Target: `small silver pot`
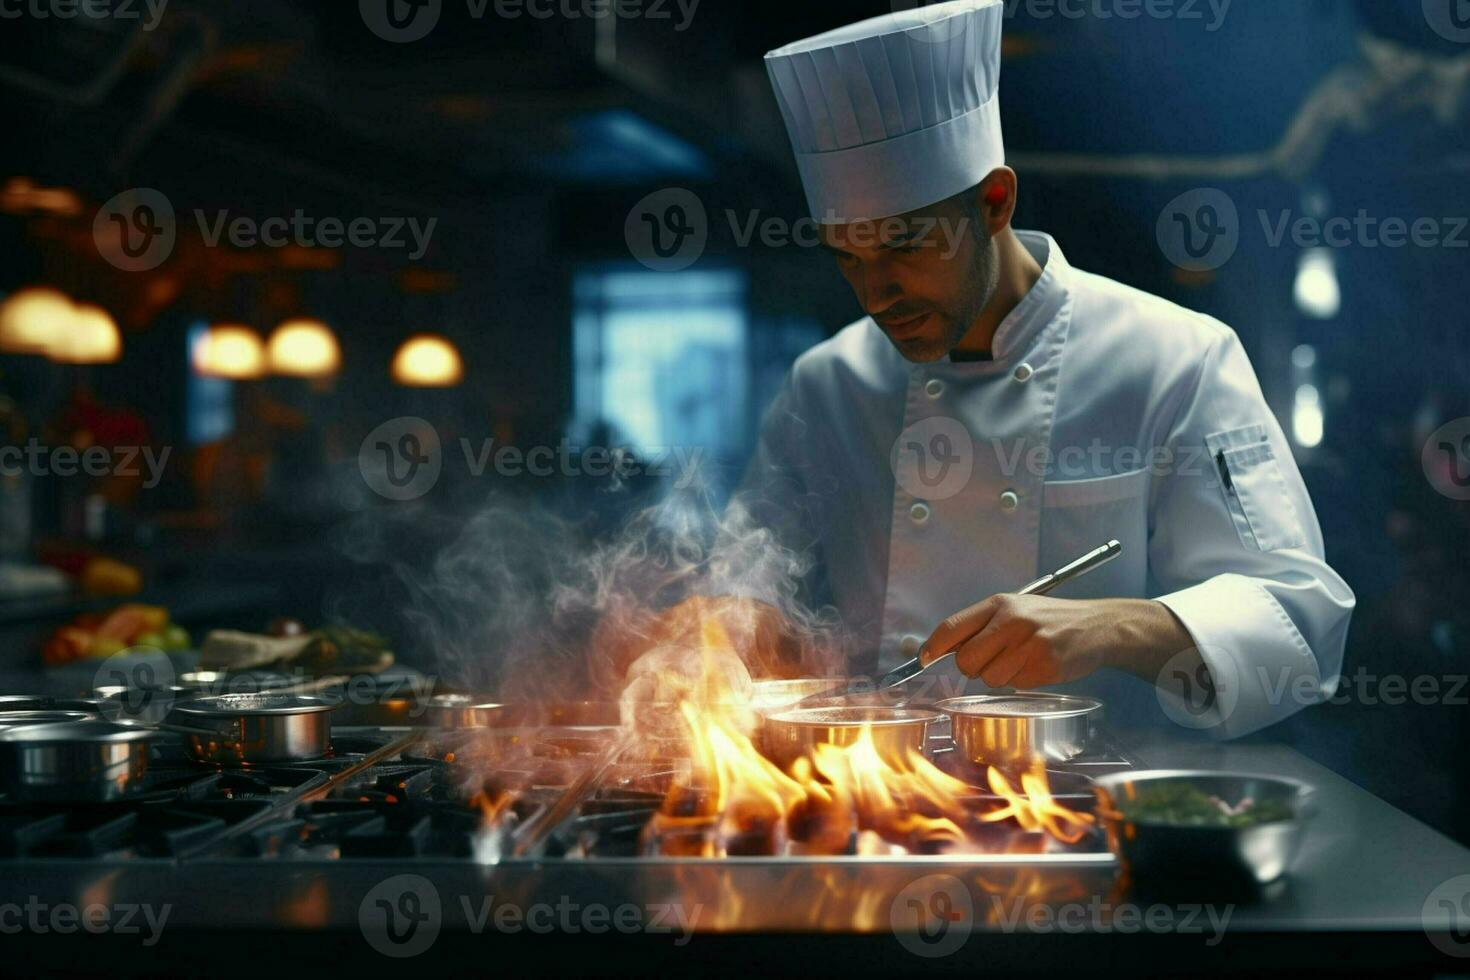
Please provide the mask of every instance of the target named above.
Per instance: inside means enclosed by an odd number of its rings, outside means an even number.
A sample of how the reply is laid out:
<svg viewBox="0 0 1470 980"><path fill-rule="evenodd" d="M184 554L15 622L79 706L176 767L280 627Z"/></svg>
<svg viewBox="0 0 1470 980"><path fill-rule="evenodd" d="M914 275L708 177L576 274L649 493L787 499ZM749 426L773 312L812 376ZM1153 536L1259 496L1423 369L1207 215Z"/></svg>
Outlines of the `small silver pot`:
<svg viewBox="0 0 1470 980"><path fill-rule="evenodd" d="M185 744L191 755L198 761L227 766L303 761L323 757L330 752L330 713L340 703L323 697L266 692L250 694L230 694L198 698L178 706L171 714L195 730L186 732Z"/></svg>
<svg viewBox="0 0 1470 980"><path fill-rule="evenodd" d="M940 701L934 706L949 716L952 723L952 737L959 752L972 763L1006 768L1026 764L1038 758L1050 761L1067 761L1083 753L1090 743L1102 711L1102 703L1094 699L1042 693L1018 693L967 696Z"/></svg>
<svg viewBox="0 0 1470 980"><path fill-rule="evenodd" d="M427 724L434 727L453 728L480 728L491 727L500 721L505 713L505 706L491 699L467 694L443 694L430 697L424 702Z"/></svg>
<svg viewBox="0 0 1470 980"><path fill-rule="evenodd" d="M867 706L844 706L789 709L766 715L762 730L762 749L769 758L784 769L801 756L809 754L817 744L847 746L857 741L865 729L869 731L877 753L894 766L907 766L910 751L925 754L930 726L943 718L938 712L922 709Z"/></svg>
<svg viewBox="0 0 1470 980"><path fill-rule="evenodd" d="M115 725L101 719L84 719L17 727L0 731L0 788L14 798L30 801L98 802L122 798L137 788L147 771L149 752L148 741L158 734L152 731Z"/></svg>

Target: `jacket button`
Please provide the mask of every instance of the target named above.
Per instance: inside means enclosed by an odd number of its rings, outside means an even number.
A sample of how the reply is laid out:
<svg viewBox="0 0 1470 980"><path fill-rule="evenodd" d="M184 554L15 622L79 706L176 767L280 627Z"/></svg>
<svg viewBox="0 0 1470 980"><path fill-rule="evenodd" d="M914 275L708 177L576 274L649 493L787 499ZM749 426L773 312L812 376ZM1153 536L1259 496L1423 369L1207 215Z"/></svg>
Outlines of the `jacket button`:
<svg viewBox="0 0 1470 980"><path fill-rule="evenodd" d="M943 394L945 386L942 381L935 379L931 379L926 383L925 390L929 397L934 398L938 398Z"/></svg>
<svg viewBox="0 0 1470 980"><path fill-rule="evenodd" d="M922 502L916 502L911 507L909 513L912 522L917 525L922 525L927 522L930 516L930 509L928 505Z"/></svg>
<svg viewBox="0 0 1470 980"><path fill-rule="evenodd" d="M914 657L918 652L921 641L919 637L912 634L902 636L899 647L901 654L907 657Z"/></svg>
<svg viewBox="0 0 1470 980"><path fill-rule="evenodd" d="M1013 490L1007 490L1001 493L999 500L1001 509L1005 512L1010 513L1015 511L1019 505L1019 497Z"/></svg>
<svg viewBox="0 0 1470 980"><path fill-rule="evenodd" d="M1034 374L1033 368L1027 363L1024 362L1017 366L1013 374L1014 379L1018 382L1023 383L1027 382Z"/></svg>

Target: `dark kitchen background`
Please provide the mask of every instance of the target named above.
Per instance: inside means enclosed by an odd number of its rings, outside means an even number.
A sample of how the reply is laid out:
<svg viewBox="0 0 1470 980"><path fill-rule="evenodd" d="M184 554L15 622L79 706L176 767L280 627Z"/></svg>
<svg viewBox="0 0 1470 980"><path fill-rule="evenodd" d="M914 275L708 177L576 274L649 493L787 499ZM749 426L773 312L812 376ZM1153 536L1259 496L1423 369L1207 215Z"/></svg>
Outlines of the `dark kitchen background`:
<svg viewBox="0 0 1470 980"><path fill-rule="evenodd" d="M47 447L48 467L6 464L0 512L0 671L38 670L58 628L131 601L158 606L195 638L219 626L258 631L278 616L381 630L405 662L433 671L439 634L414 613L413 573L430 576L466 528L539 510L561 516L572 537L523 540L531 577L541 551L593 539L666 490L667 479L476 474L458 440L476 448L620 446L651 462L667 447L700 447L715 496L737 475L766 405L794 357L859 314L835 267L818 249L738 239L725 216L799 219L803 198L760 55L779 44L890 9L883 1L643 3L641 16L590 17L581 3L475 5L444 0L438 24L421 40L385 40L353 2L172 0L156 19L142 0L95 4L106 16L37 16L67 5L7 4L1 45L0 309L0 440L12 448ZM1461 840L1470 840L1464 677L1470 668L1470 504L1435 489L1421 457L1432 432L1470 414L1470 141L1470 43L1451 15L1419 0L1175 2L1172 16L1101 17L1090 3L1008 2L1002 103L1010 161L1022 179L1018 226L1053 233L1073 263L1221 318L1238 330L1299 457L1334 564L1359 595L1346 661L1344 703L1311 708L1262 736L1294 745ZM364 480L358 458L368 433L403 416L429 419L444 446L442 477L422 498L391 502ZM1169 201L1202 186L1222 189L1239 209L1240 247L1218 270L1186 271L1169 262L1156 229ZM700 259L679 272L649 270L630 250L627 219L639 200L670 188L691 190L706 207L709 241ZM1434 220L1441 242L1392 248L1359 233L1340 248L1273 242L1261 219L1360 215ZM108 247L107 203L131 188L152 188L174 212L175 241L158 264ZM210 240L219 215L256 222L300 212L314 221L368 219L375 243L246 245ZM103 447L114 464L102 475L59 475L57 447ZM1438 695L1395 702L1388 675L1433 679ZM524 583L466 582L465 611ZM490 668L516 637L477 635Z"/></svg>

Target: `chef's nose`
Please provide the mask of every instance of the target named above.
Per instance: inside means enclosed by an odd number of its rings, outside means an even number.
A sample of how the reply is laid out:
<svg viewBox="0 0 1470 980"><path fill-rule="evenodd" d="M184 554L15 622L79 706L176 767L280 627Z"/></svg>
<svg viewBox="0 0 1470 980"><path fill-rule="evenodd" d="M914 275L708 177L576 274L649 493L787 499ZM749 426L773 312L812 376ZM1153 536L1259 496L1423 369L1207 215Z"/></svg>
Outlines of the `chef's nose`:
<svg viewBox="0 0 1470 980"><path fill-rule="evenodd" d="M901 298L901 290L897 282L875 263L865 262L859 271L858 280L858 288L859 298L863 308L869 315L879 315Z"/></svg>

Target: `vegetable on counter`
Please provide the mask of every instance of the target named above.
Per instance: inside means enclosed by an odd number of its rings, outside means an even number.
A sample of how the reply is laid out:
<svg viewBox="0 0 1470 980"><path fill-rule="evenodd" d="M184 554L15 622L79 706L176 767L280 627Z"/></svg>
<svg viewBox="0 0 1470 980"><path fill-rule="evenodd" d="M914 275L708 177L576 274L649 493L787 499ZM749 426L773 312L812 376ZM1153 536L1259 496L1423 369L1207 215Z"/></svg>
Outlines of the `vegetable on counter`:
<svg viewBox="0 0 1470 980"><path fill-rule="evenodd" d="M143 589L142 575L137 568L109 558L95 557L87 561L81 572L79 581L82 591L90 595L119 597L135 595Z"/></svg>
<svg viewBox="0 0 1470 980"><path fill-rule="evenodd" d="M1123 818L1132 822L1187 827L1241 828L1290 819L1296 815L1290 804L1280 801L1257 801L1248 797L1232 805L1187 783L1168 782L1153 786L1138 786L1135 798L1117 801L1117 807Z"/></svg>
<svg viewBox="0 0 1470 980"><path fill-rule="evenodd" d="M297 621L275 621L270 635L224 630L213 631L207 635L201 649L200 667L207 669L243 670L264 668L281 669L300 669L316 675L347 674L380 671L393 663L393 654L385 638L377 634L347 627L325 627L309 632Z"/></svg>
<svg viewBox="0 0 1470 980"><path fill-rule="evenodd" d="M167 651L189 649L192 640L186 630L170 621L170 613L166 608L139 604L126 604L108 613L89 613L79 616L71 623L56 630L43 644L42 661L50 667L89 657L105 657L133 647L143 647Z"/></svg>

